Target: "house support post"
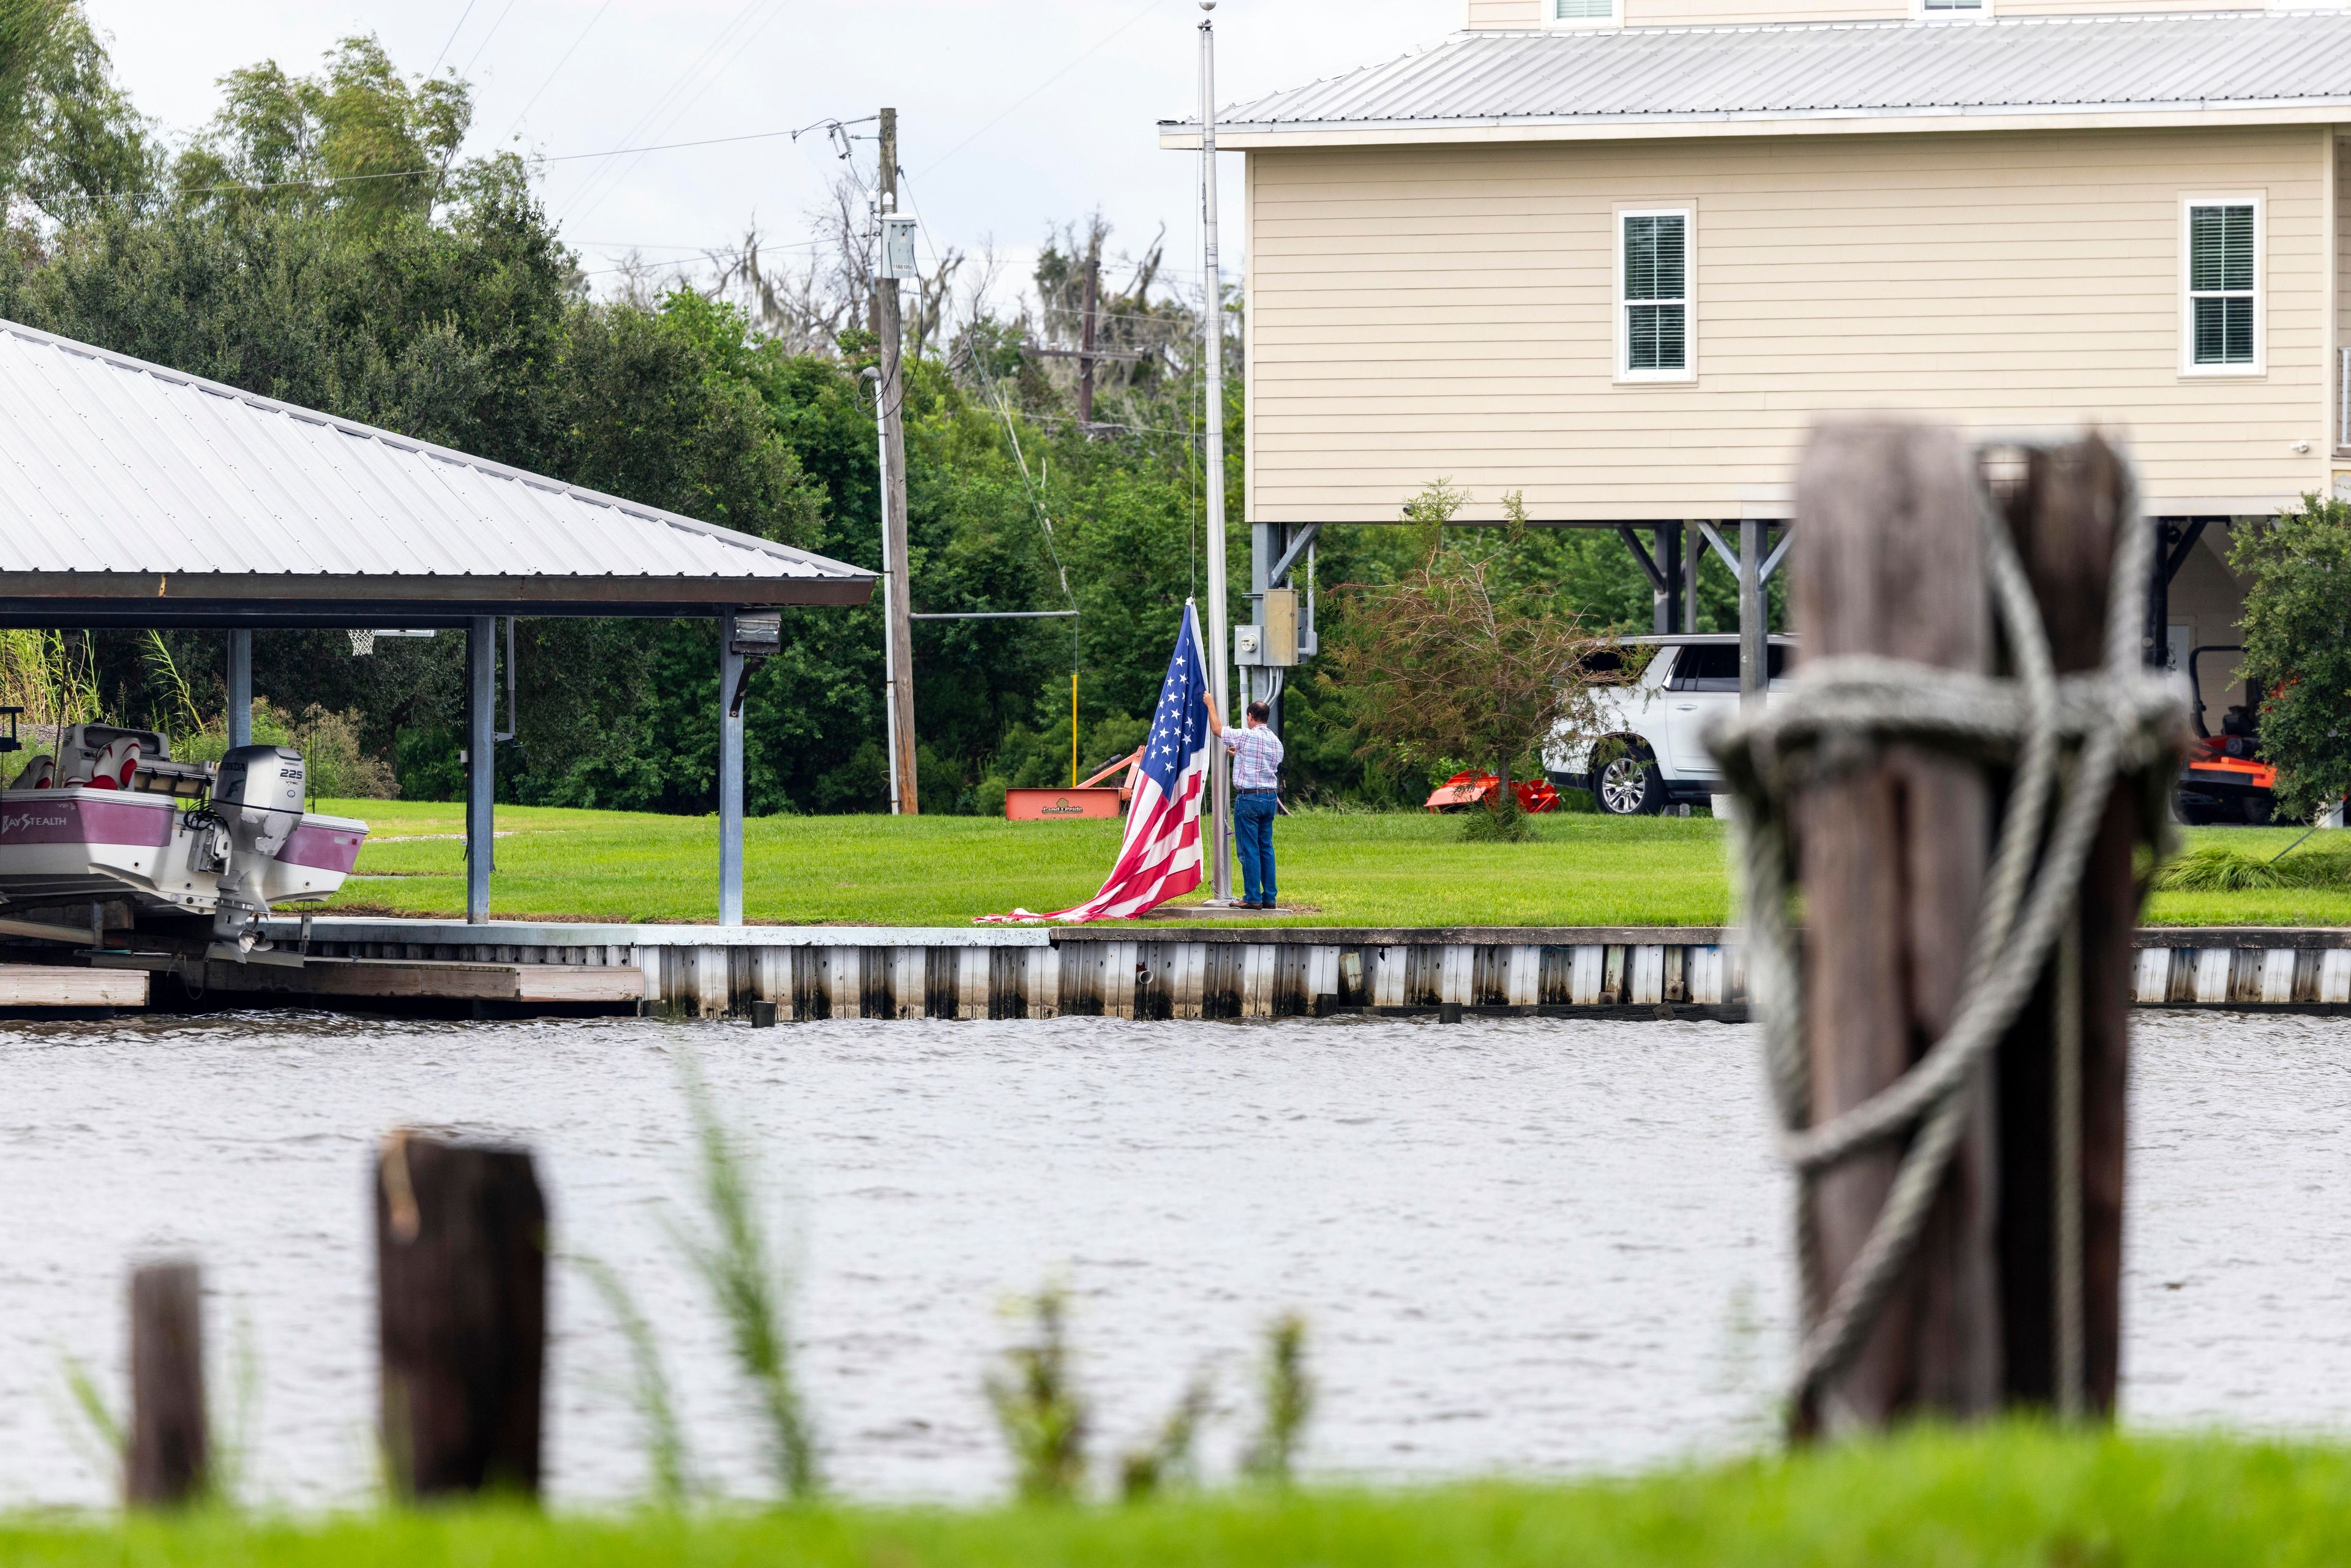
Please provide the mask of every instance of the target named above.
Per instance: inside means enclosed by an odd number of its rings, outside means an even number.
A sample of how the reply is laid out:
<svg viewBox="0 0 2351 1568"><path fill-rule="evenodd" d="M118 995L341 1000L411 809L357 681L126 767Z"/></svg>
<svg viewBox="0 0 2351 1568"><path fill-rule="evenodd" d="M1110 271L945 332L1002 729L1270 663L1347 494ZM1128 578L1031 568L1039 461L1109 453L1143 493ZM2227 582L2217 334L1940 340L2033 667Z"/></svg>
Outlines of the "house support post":
<svg viewBox="0 0 2351 1568"><path fill-rule="evenodd" d="M1657 525L1652 531L1652 555L1660 580L1653 585L1653 631L1658 634L1670 634L1677 629L1683 617L1683 608L1687 597L1687 581L1683 544L1684 527L1680 522Z"/></svg>
<svg viewBox="0 0 2351 1568"><path fill-rule="evenodd" d="M494 862L496 618L479 615L469 619L467 635L467 720L468 727L466 840L467 883L466 919L472 925L488 920L490 883Z"/></svg>
<svg viewBox="0 0 2351 1568"><path fill-rule="evenodd" d="M1251 523L1251 598L1252 623L1262 629L1266 623L1265 594L1274 584L1271 575L1272 568L1280 560L1287 545L1288 528L1280 524ZM1269 701L1272 710L1271 725L1278 736L1281 732L1281 696L1277 694L1260 698ZM1247 685L1242 695L1245 700L1260 697L1252 672L1245 669L1239 673ZM1260 648L1263 634L1260 629Z"/></svg>
<svg viewBox="0 0 2351 1568"><path fill-rule="evenodd" d="M1764 592L1762 570L1767 525L1761 520L1743 519L1740 524L1739 576L1740 684L1742 711L1760 703L1768 682L1768 610Z"/></svg>
<svg viewBox="0 0 2351 1568"><path fill-rule="evenodd" d="M1683 587L1679 629L1683 633L1695 634L1697 631L1698 612L1697 578L1704 549L1702 536L1697 527L1685 523L1677 526L1681 540L1681 579Z"/></svg>
<svg viewBox="0 0 2351 1568"><path fill-rule="evenodd" d="M727 926L741 925L743 919L744 716L735 695L742 681L744 656L736 650L736 612L730 609L720 615L718 806L719 824L719 923Z"/></svg>
<svg viewBox="0 0 2351 1568"><path fill-rule="evenodd" d="M2147 603L2147 623L2142 639L2147 666L2159 670L2170 668L2168 632L2168 589L2212 518L2154 518L2143 523L2157 529L2157 547L2153 554L2153 574Z"/></svg>
<svg viewBox="0 0 2351 1568"><path fill-rule="evenodd" d="M232 748L252 744L252 632L248 630L233 630L228 633L226 672L227 701L226 725L228 744Z"/></svg>

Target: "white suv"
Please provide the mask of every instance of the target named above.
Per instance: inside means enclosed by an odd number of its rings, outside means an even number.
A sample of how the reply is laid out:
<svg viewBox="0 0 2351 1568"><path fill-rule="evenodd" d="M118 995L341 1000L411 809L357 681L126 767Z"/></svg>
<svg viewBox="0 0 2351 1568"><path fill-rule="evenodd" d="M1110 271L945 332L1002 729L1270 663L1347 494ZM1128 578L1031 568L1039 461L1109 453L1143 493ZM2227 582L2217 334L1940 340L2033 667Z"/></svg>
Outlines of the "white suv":
<svg viewBox="0 0 2351 1568"><path fill-rule="evenodd" d="M1736 707L1739 698L1739 639L1735 633L1628 637L1623 644L1654 651L1640 676L1625 686L1596 691L1598 738L1591 740L1556 739L1542 758L1552 783L1558 789L1589 789L1601 812L1616 815L1656 814L1674 805L1705 803L1720 788L1718 769L1701 739L1714 714ZM1769 639L1769 675L1771 685L1781 685L1793 639L1776 635Z"/></svg>

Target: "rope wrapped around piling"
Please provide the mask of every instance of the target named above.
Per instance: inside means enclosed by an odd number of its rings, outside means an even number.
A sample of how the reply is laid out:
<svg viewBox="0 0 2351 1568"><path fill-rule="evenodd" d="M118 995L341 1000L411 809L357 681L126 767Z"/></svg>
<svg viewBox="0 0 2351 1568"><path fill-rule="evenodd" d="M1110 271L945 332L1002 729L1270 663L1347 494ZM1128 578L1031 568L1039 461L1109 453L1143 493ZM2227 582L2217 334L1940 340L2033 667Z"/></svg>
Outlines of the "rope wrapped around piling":
<svg viewBox="0 0 2351 1568"><path fill-rule="evenodd" d="M2186 732L2181 700L2168 681L2142 665L2140 634L2151 578L2152 533L2137 518L2134 487L2126 485L2112 568L2102 666L2094 673L2055 675L2045 625L2004 520L1979 477L1976 508L2011 674L1998 679L1873 655L1810 659L1763 705L1716 722L1708 739L1738 806L1732 841L1749 935L1749 990L1756 1004L1781 1132L1779 1152L1798 1176L1798 1246L1807 1324L1791 1394L1799 1406L1850 1364L1909 1260L1963 1128L1970 1090L2037 984L2074 911L2082 870L2117 779L2139 775L2158 797L2168 773L2154 765L2179 750ZM1886 747L1927 747L2009 772L2010 782L1956 1013L1945 1033L1896 1082L1823 1124L1810 1125L1812 1090L1802 1021L1797 935L1789 905L1796 877L1792 804L1804 789L1873 762ZM1864 1246L1825 1301L1811 1190L1824 1171L1916 1130ZM2167 833L2168 803L2153 798L2140 818Z"/></svg>

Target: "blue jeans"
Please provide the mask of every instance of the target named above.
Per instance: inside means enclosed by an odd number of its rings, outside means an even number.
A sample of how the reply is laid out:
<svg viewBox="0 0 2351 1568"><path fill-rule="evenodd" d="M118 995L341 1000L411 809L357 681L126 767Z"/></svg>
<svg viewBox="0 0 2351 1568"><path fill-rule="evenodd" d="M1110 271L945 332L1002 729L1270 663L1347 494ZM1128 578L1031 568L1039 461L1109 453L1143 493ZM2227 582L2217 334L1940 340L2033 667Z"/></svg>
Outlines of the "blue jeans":
<svg viewBox="0 0 2351 1568"><path fill-rule="evenodd" d="M1276 876L1272 833L1278 798L1272 789L1236 791L1233 802L1236 844L1243 873L1245 902L1269 904L1276 903Z"/></svg>

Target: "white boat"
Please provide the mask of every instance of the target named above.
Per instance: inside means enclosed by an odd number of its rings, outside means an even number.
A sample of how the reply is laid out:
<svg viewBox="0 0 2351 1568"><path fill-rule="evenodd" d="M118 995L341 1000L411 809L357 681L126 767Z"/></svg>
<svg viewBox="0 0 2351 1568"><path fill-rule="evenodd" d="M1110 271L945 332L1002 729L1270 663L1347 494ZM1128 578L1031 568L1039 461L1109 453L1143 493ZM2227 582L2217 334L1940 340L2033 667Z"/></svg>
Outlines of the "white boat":
<svg viewBox="0 0 2351 1568"><path fill-rule="evenodd" d="M276 905L321 901L343 885L368 831L366 822L304 811L306 767L299 752L269 745L234 748L217 765L173 761L164 737L154 732L85 724L62 730L55 752L36 756L0 796L0 914L89 901L127 899L136 915L211 915L213 938L242 957L255 948L261 922Z"/></svg>

